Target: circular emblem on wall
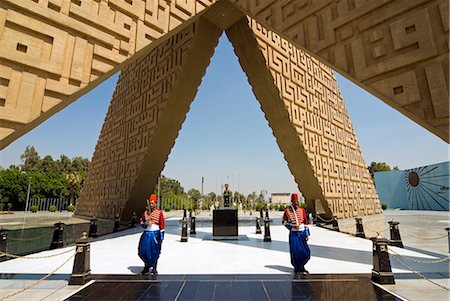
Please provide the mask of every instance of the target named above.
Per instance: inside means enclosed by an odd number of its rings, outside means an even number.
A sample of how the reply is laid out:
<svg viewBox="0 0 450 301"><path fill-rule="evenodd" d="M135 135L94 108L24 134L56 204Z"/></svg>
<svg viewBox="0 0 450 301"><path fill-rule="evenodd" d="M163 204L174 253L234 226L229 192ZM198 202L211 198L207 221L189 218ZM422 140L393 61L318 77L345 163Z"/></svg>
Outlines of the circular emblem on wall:
<svg viewBox="0 0 450 301"><path fill-rule="evenodd" d="M408 181L411 186L415 187L419 185L419 175L415 172L410 172L408 176Z"/></svg>
<svg viewBox="0 0 450 301"><path fill-rule="evenodd" d="M439 165L432 165L412 169L404 171L404 178L407 191L407 197L410 204L410 209L423 210L448 210L449 206L448 192L448 183L449 175L447 170L438 169Z"/></svg>

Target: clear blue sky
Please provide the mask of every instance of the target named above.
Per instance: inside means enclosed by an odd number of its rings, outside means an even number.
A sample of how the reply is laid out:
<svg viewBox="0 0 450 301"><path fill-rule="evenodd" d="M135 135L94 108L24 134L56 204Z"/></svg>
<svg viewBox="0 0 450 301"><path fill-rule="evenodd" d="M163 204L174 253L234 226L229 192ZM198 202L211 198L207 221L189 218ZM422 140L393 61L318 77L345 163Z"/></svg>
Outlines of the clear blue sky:
<svg viewBox="0 0 450 301"><path fill-rule="evenodd" d="M228 182L233 190L238 190L245 194L267 190L269 194L275 192L294 192L298 189L258 103L226 37L222 36L208 69L163 171L164 175L179 180L186 190L192 188L201 189L201 178L205 177L204 192L220 192L222 183ZM367 164L373 161L380 161L405 169L441 162L448 161L448 144L411 121L362 89L340 76L336 75L341 90ZM0 166L7 167L12 164L20 164L20 156L27 145L33 145L42 157L49 154L56 160L62 153L70 157L81 156L91 159L118 76L116 74L95 89L11 144L0 153Z"/></svg>

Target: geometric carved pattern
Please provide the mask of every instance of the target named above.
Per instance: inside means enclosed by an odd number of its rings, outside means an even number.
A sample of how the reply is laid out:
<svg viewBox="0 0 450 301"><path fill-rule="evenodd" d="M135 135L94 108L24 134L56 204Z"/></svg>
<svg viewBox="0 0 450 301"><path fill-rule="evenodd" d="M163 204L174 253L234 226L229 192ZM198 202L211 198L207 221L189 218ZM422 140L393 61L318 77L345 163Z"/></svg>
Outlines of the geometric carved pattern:
<svg viewBox="0 0 450 301"><path fill-rule="evenodd" d="M0 149L4 147L70 103L118 70L125 61L153 42L162 43L160 38L170 32L177 33L174 29L212 4L216 0L171 0L36 0L1 0L0 6Z"/></svg>
<svg viewBox="0 0 450 301"><path fill-rule="evenodd" d="M298 1L254 0L231 0L232 3L263 26L272 30L290 42L319 58L365 89L379 97L389 105L410 118L449 143L449 59L448 55L449 17L449 4L447 0L391 1L387 0L371 1L367 0L357 1L351 0L347 1L325 0L320 1L306 0Z"/></svg>
<svg viewBox="0 0 450 301"><path fill-rule="evenodd" d="M260 81L262 72L251 73L255 63L255 55L251 55L248 62L240 51L241 47L249 48L252 44L249 37L233 35L233 31L245 32L244 28L238 29L230 28L227 32L258 99L262 102L262 107L282 151L287 159L289 167L306 199L312 205L315 198L327 201L324 207L339 218L379 213L381 208L369 173L365 165L364 160L335 78L331 69L289 43L278 35L264 28L255 21L250 20L249 24L265 63L263 67L270 69L270 79L279 93L278 101L274 98L263 100L268 93L262 90L271 83L260 85L253 81L257 73ZM271 116L277 111L277 101L279 106L286 110L289 122L281 128L280 121ZM300 169L292 166L291 158L304 156L307 163L300 163ZM284 145L279 136L294 133L288 140L298 140L297 144L292 142ZM311 169L312 177L306 180L307 169ZM247 21L235 26L247 26ZM320 192L312 191L311 187L316 187Z"/></svg>
<svg viewBox="0 0 450 301"><path fill-rule="evenodd" d="M293 174L309 202L320 199L328 213L341 217L379 213L379 204L334 77L327 64L444 140L449 142L449 58L448 53L449 5L447 0L378 0L303 0L293 1L257 0L2 0L0 7L0 150L90 90L115 72L127 66L120 78L94 156L91 169L80 202L79 213L112 218L118 211L128 216L154 187L198 87L221 30L226 30ZM251 17L250 30L247 20L238 21L244 15ZM164 115L176 117L169 123Z"/></svg>
<svg viewBox="0 0 450 301"><path fill-rule="evenodd" d="M159 117L164 109L168 96L172 91L172 83L177 79L179 70L189 45L195 33L192 25L172 37L164 44L152 50L148 55L129 65L122 71L103 125L79 204L77 210L77 214L94 215L101 217L111 217L123 210L143 162Z"/></svg>
<svg viewBox="0 0 450 301"><path fill-rule="evenodd" d="M339 218L380 213L381 208L375 191L373 182L365 164L357 139L335 78L331 69L270 31L264 29L255 22L251 22L251 26L272 76L289 113L290 118L307 155L315 176L321 188L329 209ZM298 178L301 183L301 174Z"/></svg>
<svg viewBox="0 0 450 301"><path fill-rule="evenodd" d="M279 145L298 184L310 205L316 199L320 199L329 214L339 218L380 213L380 207L371 178L365 164L332 70L293 45L249 19L243 18L239 22L226 30L272 129ZM187 27L148 54L125 68L120 77L107 114L77 210L77 214L110 218L119 213L126 218L131 212L141 210L144 204L143 200L152 190L168 156L208 64L218 37L223 31L201 18L197 22ZM203 57L202 63L193 63L189 67L189 52L196 57ZM247 62L244 50L254 51ZM197 77L192 83L187 83L182 73L188 78ZM261 86L253 81L262 79L265 83ZM265 87L271 87L275 94L265 91ZM247 31L243 38L235 33ZM179 97L179 93L188 95L183 99ZM205 27L215 34L205 33ZM203 34L196 31L203 27ZM203 55L199 49L207 49Z"/></svg>
<svg viewBox="0 0 450 301"><path fill-rule="evenodd" d="M189 25L144 56L123 69L117 84L94 154L87 178L84 185L77 208L77 214L105 218L113 218L117 213L128 219L132 212L140 212L145 206L145 200L153 189L168 157L205 70L221 32L222 31L202 19Z"/></svg>
<svg viewBox="0 0 450 301"><path fill-rule="evenodd" d="M346 0L304 0L298 1L252 0L209 0L4 0L0 2L0 95L0 150L72 102L133 60L149 51L167 38L167 34L175 34L183 22L189 21L210 9L231 3L263 26L275 32L292 44L317 58L381 99L389 105L449 143L449 48L449 3L445 0L390 1ZM223 21L230 16L223 14L214 17Z"/></svg>

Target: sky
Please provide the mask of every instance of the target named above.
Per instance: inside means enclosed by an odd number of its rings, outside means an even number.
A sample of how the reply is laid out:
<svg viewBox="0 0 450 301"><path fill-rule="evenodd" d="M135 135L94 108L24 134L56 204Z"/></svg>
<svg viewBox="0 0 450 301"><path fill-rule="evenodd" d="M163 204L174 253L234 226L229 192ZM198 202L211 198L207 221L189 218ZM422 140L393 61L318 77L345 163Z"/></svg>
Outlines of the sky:
<svg viewBox="0 0 450 301"><path fill-rule="evenodd" d="M229 183L230 189L247 195L252 192L268 194L283 192L297 192L298 188L266 120L226 36L222 36L173 148L161 174L179 181L187 192L191 187L201 191L202 176L204 180L203 193L221 193L223 184ZM335 74L367 165L372 161L385 162L392 167L397 166L402 170L441 162L448 161L449 145L442 140L388 106L378 99L336 73ZM0 152L0 166L5 167L21 163L20 156L28 145L34 146L40 156L51 155L56 161L62 153L71 158L79 156L91 159L119 74L115 74L106 81L40 125L12 143Z"/></svg>

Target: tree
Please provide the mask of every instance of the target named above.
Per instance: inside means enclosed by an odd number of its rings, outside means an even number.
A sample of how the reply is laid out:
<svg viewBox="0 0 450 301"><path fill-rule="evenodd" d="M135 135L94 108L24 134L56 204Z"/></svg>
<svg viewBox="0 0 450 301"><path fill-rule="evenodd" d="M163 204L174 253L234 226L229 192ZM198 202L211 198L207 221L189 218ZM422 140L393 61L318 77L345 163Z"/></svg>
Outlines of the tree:
<svg viewBox="0 0 450 301"><path fill-rule="evenodd" d="M41 160L40 165L40 171L43 172L56 172L56 164L52 157L53 156L47 155Z"/></svg>
<svg viewBox="0 0 450 301"><path fill-rule="evenodd" d="M383 162L372 162L370 166L367 167L373 179L375 171L376 172L383 171L390 171L391 169L389 165L387 163Z"/></svg>
<svg viewBox="0 0 450 301"><path fill-rule="evenodd" d="M56 168L58 173L69 173L72 171L71 168L71 160L65 155L61 155L59 160L56 161Z"/></svg>
<svg viewBox="0 0 450 301"><path fill-rule="evenodd" d="M18 170L12 169L14 170L9 169L0 171L0 202L3 204L12 203L12 209L22 210L24 206L23 205L25 201L27 193L28 182L28 178L26 174L22 173Z"/></svg>
<svg viewBox="0 0 450 301"><path fill-rule="evenodd" d="M73 203L73 200L77 197L80 190L81 190L82 184L84 180L83 176L79 173L70 173L66 175L67 184L69 192L70 203Z"/></svg>
<svg viewBox="0 0 450 301"><path fill-rule="evenodd" d="M164 176L161 176L160 181L160 190L161 196L169 195L170 194L181 195L184 193L184 189L178 181ZM155 191L155 193L159 192L157 191L158 187L156 185L154 193Z"/></svg>
<svg viewBox="0 0 450 301"><path fill-rule="evenodd" d="M20 157L23 163L22 166L22 170L26 172L34 172L39 170L40 166L40 158L38 153L33 146L27 146L24 152Z"/></svg>
<svg viewBox="0 0 450 301"><path fill-rule="evenodd" d="M247 196L247 200L251 202L254 202L256 200L257 196L256 197L256 192L253 192Z"/></svg>
<svg viewBox="0 0 450 301"><path fill-rule="evenodd" d="M70 167L70 172L83 173L87 173L88 169L90 163L88 159L80 157L74 157L71 162Z"/></svg>
<svg viewBox="0 0 450 301"><path fill-rule="evenodd" d="M245 202L245 196L241 194L237 191L235 191L233 196L234 202L243 202L241 203Z"/></svg>
<svg viewBox="0 0 450 301"><path fill-rule="evenodd" d="M54 161L52 157L47 154L42 160L33 146L27 146L24 152L21 156L22 164L18 166L12 165L7 169L0 169L0 208L6 204L12 204L13 209L18 210L23 210L28 188L29 181L31 181L30 192L30 198L77 198L79 194L90 163L89 159L78 157L71 159L65 155L61 155L59 160Z"/></svg>
<svg viewBox="0 0 450 301"><path fill-rule="evenodd" d="M217 198L215 197L217 197L215 193L214 192L210 192L208 195L208 196L212 202L213 201Z"/></svg>
<svg viewBox="0 0 450 301"><path fill-rule="evenodd" d="M193 188L189 190L187 194L189 198L190 197L193 200L195 205L194 208L198 208L197 204L199 199L201 198L201 193L196 189Z"/></svg>

